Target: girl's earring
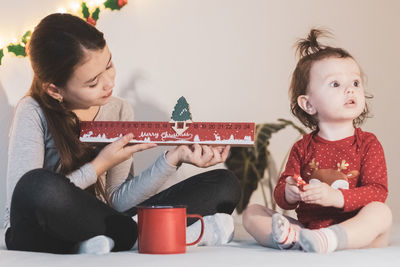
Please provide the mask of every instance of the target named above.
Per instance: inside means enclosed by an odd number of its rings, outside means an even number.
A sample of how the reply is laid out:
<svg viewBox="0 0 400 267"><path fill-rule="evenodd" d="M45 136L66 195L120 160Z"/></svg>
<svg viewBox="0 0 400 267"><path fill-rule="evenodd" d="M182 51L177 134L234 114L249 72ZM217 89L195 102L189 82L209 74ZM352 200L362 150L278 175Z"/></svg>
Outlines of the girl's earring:
<svg viewBox="0 0 400 267"><path fill-rule="evenodd" d="M60 102L58 103L63 103L63 98L64 97L60 96L56 99Z"/></svg>

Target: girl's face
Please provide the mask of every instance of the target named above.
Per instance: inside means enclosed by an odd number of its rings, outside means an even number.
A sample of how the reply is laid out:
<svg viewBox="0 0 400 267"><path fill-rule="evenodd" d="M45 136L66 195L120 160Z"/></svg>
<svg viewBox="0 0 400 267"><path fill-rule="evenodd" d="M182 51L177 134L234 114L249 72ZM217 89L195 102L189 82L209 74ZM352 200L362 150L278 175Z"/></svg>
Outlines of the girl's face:
<svg viewBox="0 0 400 267"><path fill-rule="evenodd" d="M101 50L85 50L85 58L83 62L76 67L72 75L62 93L64 100L69 109L87 109L93 106L100 106L106 104L109 100L113 91L116 72L113 64L111 60L111 54L107 45Z"/></svg>
<svg viewBox="0 0 400 267"><path fill-rule="evenodd" d="M359 66L352 58L343 58L329 57L316 62L312 66L310 72L310 80L307 97L309 106L305 105L305 111L310 114L315 114L318 118L319 123L330 122L353 122L363 111L365 107L365 100L363 83Z"/></svg>

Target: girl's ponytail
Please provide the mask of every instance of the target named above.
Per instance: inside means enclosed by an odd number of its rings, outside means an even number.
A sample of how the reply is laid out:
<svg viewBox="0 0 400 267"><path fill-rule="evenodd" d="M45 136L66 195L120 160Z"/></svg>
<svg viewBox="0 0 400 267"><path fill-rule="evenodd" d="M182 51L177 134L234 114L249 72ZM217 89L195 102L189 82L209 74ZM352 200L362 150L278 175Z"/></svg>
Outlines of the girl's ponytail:
<svg viewBox="0 0 400 267"><path fill-rule="evenodd" d="M322 50L326 48L326 46L322 45L318 42L318 38L321 37L327 37L331 35L329 31L320 29L315 29L314 27L309 33L307 37L308 38L299 39L296 44L296 52L299 56L301 58L305 56L309 56Z"/></svg>

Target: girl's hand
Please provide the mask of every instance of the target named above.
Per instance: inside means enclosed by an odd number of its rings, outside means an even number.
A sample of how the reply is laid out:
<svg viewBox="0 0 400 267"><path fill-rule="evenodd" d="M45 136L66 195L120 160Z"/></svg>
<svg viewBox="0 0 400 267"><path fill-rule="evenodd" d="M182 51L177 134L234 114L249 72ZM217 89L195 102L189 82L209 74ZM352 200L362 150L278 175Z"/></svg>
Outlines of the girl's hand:
<svg viewBox="0 0 400 267"><path fill-rule="evenodd" d="M229 154L230 146L214 146L194 144L189 146L185 145L181 145L173 148L169 150L166 156L168 162L173 165L178 166L183 163L188 163L194 165L198 167L209 167L225 161Z"/></svg>
<svg viewBox="0 0 400 267"><path fill-rule="evenodd" d="M300 201L301 201L300 192L300 190L298 186L297 185L297 180L292 177L293 176L289 176L286 178L285 193L285 197L286 201L290 204L294 204Z"/></svg>
<svg viewBox="0 0 400 267"><path fill-rule="evenodd" d="M343 208L344 204L344 200L343 195L340 190L335 189L325 183L321 182L322 183L314 183L308 184L303 187L304 192L300 192L301 200L308 204L315 204L320 205L326 207L330 207Z"/></svg>
<svg viewBox="0 0 400 267"><path fill-rule="evenodd" d="M108 145L104 147L92 162L94 168L98 176L100 175L112 167L124 161L129 159L134 153L158 146L155 144L150 143L142 144L128 145L129 141L133 138L133 134L128 134Z"/></svg>

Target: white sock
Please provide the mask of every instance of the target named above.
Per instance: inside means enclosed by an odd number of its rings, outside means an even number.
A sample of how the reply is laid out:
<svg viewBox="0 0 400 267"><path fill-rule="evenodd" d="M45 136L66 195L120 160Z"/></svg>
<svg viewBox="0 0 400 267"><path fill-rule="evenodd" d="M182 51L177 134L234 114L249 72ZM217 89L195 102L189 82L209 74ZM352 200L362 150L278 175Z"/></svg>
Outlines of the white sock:
<svg viewBox="0 0 400 267"><path fill-rule="evenodd" d="M214 246L226 244L230 242L233 238L234 230L234 224L232 216L228 214L222 213L218 213L216 214L203 217L204 223L204 233L202 238L197 245L202 246ZM187 243L194 242L198 237L200 233L201 229L201 224L200 219L193 224L186 228L186 237Z"/></svg>
<svg viewBox="0 0 400 267"><path fill-rule="evenodd" d="M130 250L138 250L138 238L137 238L135 243ZM137 224L138 220L138 216L137 214L133 216L132 217L132 218Z"/></svg>
<svg viewBox="0 0 400 267"><path fill-rule="evenodd" d="M300 227L296 225L290 223L288 219L284 216L278 213L274 213L272 217L272 236L273 240L277 246L281 249L299 249L299 245L298 241L299 231Z"/></svg>
<svg viewBox="0 0 400 267"><path fill-rule="evenodd" d="M99 235L84 241L80 243L79 244L77 253L80 254L105 254L111 252L114 246L114 241L110 238L106 236L102 235Z"/></svg>
<svg viewBox="0 0 400 267"><path fill-rule="evenodd" d="M138 238L137 238L135 243L130 250L138 250Z"/></svg>
<svg viewBox="0 0 400 267"><path fill-rule="evenodd" d="M328 228L323 228L315 230L303 229L300 232L300 242L301 246L305 251L309 252L324 253L328 253L332 252L336 250L338 246L338 238L336 234L332 229Z"/></svg>

